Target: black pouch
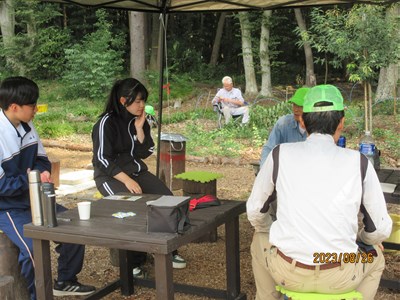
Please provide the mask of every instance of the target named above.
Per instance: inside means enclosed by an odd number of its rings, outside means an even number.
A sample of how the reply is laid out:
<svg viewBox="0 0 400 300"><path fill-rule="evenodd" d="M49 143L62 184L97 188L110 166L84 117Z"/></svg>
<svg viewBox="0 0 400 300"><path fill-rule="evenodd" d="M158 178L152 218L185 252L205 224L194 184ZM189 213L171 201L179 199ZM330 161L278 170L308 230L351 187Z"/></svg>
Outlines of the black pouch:
<svg viewBox="0 0 400 300"><path fill-rule="evenodd" d="M190 226L189 217L189 202L190 198L188 197L163 196L156 200L146 202L147 206L147 232L157 232L178 233L182 233L187 230Z"/></svg>

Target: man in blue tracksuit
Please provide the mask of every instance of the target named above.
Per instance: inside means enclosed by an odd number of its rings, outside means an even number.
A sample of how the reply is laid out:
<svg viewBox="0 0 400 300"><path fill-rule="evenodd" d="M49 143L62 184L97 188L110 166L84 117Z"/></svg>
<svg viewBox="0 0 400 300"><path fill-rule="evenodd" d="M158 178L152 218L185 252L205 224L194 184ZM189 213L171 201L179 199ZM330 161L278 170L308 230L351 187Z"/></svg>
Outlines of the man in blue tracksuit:
<svg viewBox="0 0 400 300"><path fill-rule="evenodd" d="M29 291L32 300L36 299L34 271L34 259L32 239L23 236L23 225L32 222L29 192L28 177L28 170L40 170L42 182L51 182L50 176L51 164L48 159L42 144L34 127L32 121L37 111L37 102L39 95L38 85L26 77L11 77L2 81L0 85L0 209L0 228L19 249L19 260L22 275L26 278ZM55 282L53 292L55 296L76 295L86 295L92 293L96 288L80 284L75 276L81 271L84 257L84 246L71 244L58 244L56 250L60 255L58 261L58 278ZM60 212L66 209L58 204L57 211Z"/></svg>

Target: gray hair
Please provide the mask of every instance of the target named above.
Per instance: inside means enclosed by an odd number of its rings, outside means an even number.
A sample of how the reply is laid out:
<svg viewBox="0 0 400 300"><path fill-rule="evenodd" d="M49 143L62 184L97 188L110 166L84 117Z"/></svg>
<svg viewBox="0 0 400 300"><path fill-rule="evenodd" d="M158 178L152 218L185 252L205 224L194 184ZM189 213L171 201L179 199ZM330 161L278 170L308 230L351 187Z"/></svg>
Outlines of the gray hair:
<svg viewBox="0 0 400 300"><path fill-rule="evenodd" d="M222 81L223 85L224 83L231 84L233 83L233 81L231 77L227 76L223 77Z"/></svg>

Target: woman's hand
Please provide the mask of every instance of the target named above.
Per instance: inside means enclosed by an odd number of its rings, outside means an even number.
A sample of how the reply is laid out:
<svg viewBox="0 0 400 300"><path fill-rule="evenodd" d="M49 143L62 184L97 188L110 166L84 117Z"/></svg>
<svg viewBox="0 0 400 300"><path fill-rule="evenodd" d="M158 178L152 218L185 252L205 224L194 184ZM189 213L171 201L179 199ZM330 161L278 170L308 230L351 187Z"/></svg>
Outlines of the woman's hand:
<svg viewBox="0 0 400 300"><path fill-rule="evenodd" d="M134 180L130 178L130 179L125 182L125 185L129 192L137 194L141 194L142 192L140 185Z"/></svg>
<svg viewBox="0 0 400 300"><path fill-rule="evenodd" d="M142 113L142 114L136 117L135 122L136 134L137 140L141 143L143 143L145 136L143 129L144 122L146 122L146 115L144 109Z"/></svg>
<svg viewBox="0 0 400 300"><path fill-rule="evenodd" d="M142 129L145 121L146 121L146 115L144 109L142 113L142 114L137 116L135 120L135 126L137 130L140 129Z"/></svg>

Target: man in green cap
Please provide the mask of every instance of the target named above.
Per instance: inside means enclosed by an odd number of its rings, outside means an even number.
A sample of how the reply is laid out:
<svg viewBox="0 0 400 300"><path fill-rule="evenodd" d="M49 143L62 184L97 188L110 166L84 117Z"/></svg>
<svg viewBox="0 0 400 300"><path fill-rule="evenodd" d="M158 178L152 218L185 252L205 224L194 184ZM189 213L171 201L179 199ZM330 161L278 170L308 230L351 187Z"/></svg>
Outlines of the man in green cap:
<svg viewBox="0 0 400 300"><path fill-rule="evenodd" d="M356 290L362 294L364 300L373 300L376 293L385 264L381 248L377 246L391 234L392 221L388 214L384 197L378 178L372 165L365 156L354 150L338 147L336 143L344 127L344 109L342 95L334 85L320 85L310 89L305 98L300 122L307 132L307 139L303 142L282 144L276 147L268 157L255 180L252 192L247 202L247 217L255 229L252 245L253 271L257 288L256 299L280 299L273 288L276 284L290 291L330 294L338 294ZM273 223L268 212L272 199L277 202L277 219ZM363 216L363 226L358 230L358 215L360 211ZM270 197L276 191L276 198Z"/></svg>
<svg viewBox="0 0 400 300"><path fill-rule="evenodd" d="M260 167L264 163L268 155L276 145L284 143L304 141L306 138L306 134L305 129L301 128L299 123L300 117L303 112L303 107L304 97L309 90L307 87L303 87L298 89L293 96L289 101L293 105L292 107L293 113L280 117L276 124L274 126L269 136L267 141L264 145L262 151L260 161Z"/></svg>

